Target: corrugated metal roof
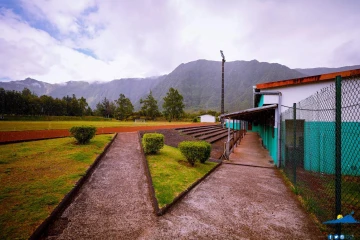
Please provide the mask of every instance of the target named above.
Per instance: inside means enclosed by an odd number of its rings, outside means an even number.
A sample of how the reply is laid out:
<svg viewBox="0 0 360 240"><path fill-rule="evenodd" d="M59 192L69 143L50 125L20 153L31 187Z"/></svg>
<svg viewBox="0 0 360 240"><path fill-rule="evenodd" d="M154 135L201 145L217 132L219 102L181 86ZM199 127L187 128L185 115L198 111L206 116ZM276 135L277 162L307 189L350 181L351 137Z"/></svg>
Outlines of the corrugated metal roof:
<svg viewBox="0 0 360 240"><path fill-rule="evenodd" d="M248 109L236 112L220 115L221 118L227 118L243 120L252 120L259 117L261 113L268 112L268 111L276 109L278 105L276 104L272 104L274 105L269 105L261 107L253 108Z"/></svg>
<svg viewBox="0 0 360 240"><path fill-rule="evenodd" d="M356 76L360 76L360 69L354 69L356 70L351 70L339 72L335 72L326 74L319 75L300 78L285 80L278 81L274 82L262 83L256 85L257 90L258 89L267 89L279 87L283 87L285 86L302 84L309 83L313 83L321 81L326 81L330 80L335 79L336 76L341 76L342 78L346 78Z"/></svg>

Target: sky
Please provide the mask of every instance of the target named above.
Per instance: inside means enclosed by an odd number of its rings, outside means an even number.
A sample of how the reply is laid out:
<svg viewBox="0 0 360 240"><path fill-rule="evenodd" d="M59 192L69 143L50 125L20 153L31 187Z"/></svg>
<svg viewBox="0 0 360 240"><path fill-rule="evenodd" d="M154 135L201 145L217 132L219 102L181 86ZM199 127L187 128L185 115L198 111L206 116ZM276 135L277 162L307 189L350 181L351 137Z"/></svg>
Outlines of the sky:
<svg viewBox="0 0 360 240"><path fill-rule="evenodd" d="M220 50L223 50L227 61L248 60L256 59L262 62L280 63L291 68L337 67L360 64L360 1L356 0L177 0L16 0L0 0L0 81L20 80L30 77L44 82L55 83L70 81L109 81L114 79L147 77L168 74L180 64L202 59L221 61Z"/></svg>

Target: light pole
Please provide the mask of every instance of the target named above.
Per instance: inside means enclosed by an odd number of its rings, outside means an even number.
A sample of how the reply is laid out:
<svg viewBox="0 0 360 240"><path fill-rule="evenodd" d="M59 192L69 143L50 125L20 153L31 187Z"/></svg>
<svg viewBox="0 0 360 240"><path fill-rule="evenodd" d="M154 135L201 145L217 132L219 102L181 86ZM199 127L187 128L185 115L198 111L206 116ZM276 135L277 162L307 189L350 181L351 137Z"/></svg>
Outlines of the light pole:
<svg viewBox="0 0 360 240"><path fill-rule="evenodd" d="M226 60L225 61L225 57L222 50L220 50L220 51L222 58L222 82L221 99L221 115L224 114L224 64ZM221 121L221 122L223 126L223 118Z"/></svg>

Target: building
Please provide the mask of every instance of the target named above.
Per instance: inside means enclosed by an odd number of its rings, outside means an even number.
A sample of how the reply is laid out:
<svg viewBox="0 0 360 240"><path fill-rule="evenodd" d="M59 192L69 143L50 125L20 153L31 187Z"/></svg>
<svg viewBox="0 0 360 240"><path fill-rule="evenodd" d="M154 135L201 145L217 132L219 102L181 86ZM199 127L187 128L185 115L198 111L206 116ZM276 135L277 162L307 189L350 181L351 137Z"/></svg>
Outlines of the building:
<svg viewBox="0 0 360 240"><path fill-rule="evenodd" d="M342 141L344 173L352 175L354 171L360 173L360 160L354 161L354 154L360 155L360 110L360 69L339 72L259 84L253 87L253 108L222 115L221 118L227 119L228 126L236 128L239 121L248 121L247 130L258 132L262 139L264 145L268 150L276 165L285 164L288 158L295 150L299 157L298 161L306 170L331 173L335 170L328 165L334 165L335 137L329 137L334 135L335 119L335 78L340 75L342 79L342 120L343 136ZM296 104L295 111L296 120L293 119L294 111L294 103Z"/></svg>
<svg viewBox="0 0 360 240"><path fill-rule="evenodd" d="M205 123L215 123L216 121L215 116L210 115L206 114L207 115L201 115L200 118L200 122Z"/></svg>

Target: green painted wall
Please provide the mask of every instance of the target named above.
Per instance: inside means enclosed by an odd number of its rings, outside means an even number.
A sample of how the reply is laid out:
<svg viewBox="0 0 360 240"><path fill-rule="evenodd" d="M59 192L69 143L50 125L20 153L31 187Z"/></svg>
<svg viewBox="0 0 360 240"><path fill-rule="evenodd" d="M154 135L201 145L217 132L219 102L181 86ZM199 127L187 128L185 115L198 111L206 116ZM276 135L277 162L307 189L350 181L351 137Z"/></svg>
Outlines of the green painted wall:
<svg viewBox="0 0 360 240"><path fill-rule="evenodd" d="M234 124L231 120L230 125L227 121L225 127L228 128L229 128L229 125L231 129L240 130L241 125L240 124L240 123L235 122Z"/></svg>
<svg viewBox="0 0 360 240"><path fill-rule="evenodd" d="M330 174L335 174L335 122L305 122L304 129L304 166L305 170ZM347 175L360 175L360 123L356 122L342 122L342 174Z"/></svg>
<svg viewBox="0 0 360 240"><path fill-rule="evenodd" d="M262 107L264 103L264 95L260 95L260 99L259 103L257 107Z"/></svg>
<svg viewBox="0 0 360 240"><path fill-rule="evenodd" d="M276 165L278 161L278 155L277 157L278 149L278 140L277 142L278 136L278 129L273 127L261 125L256 125L258 126L252 126L252 132L256 132L259 133L259 134L262 139L264 147L268 150L270 155L274 161Z"/></svg>

